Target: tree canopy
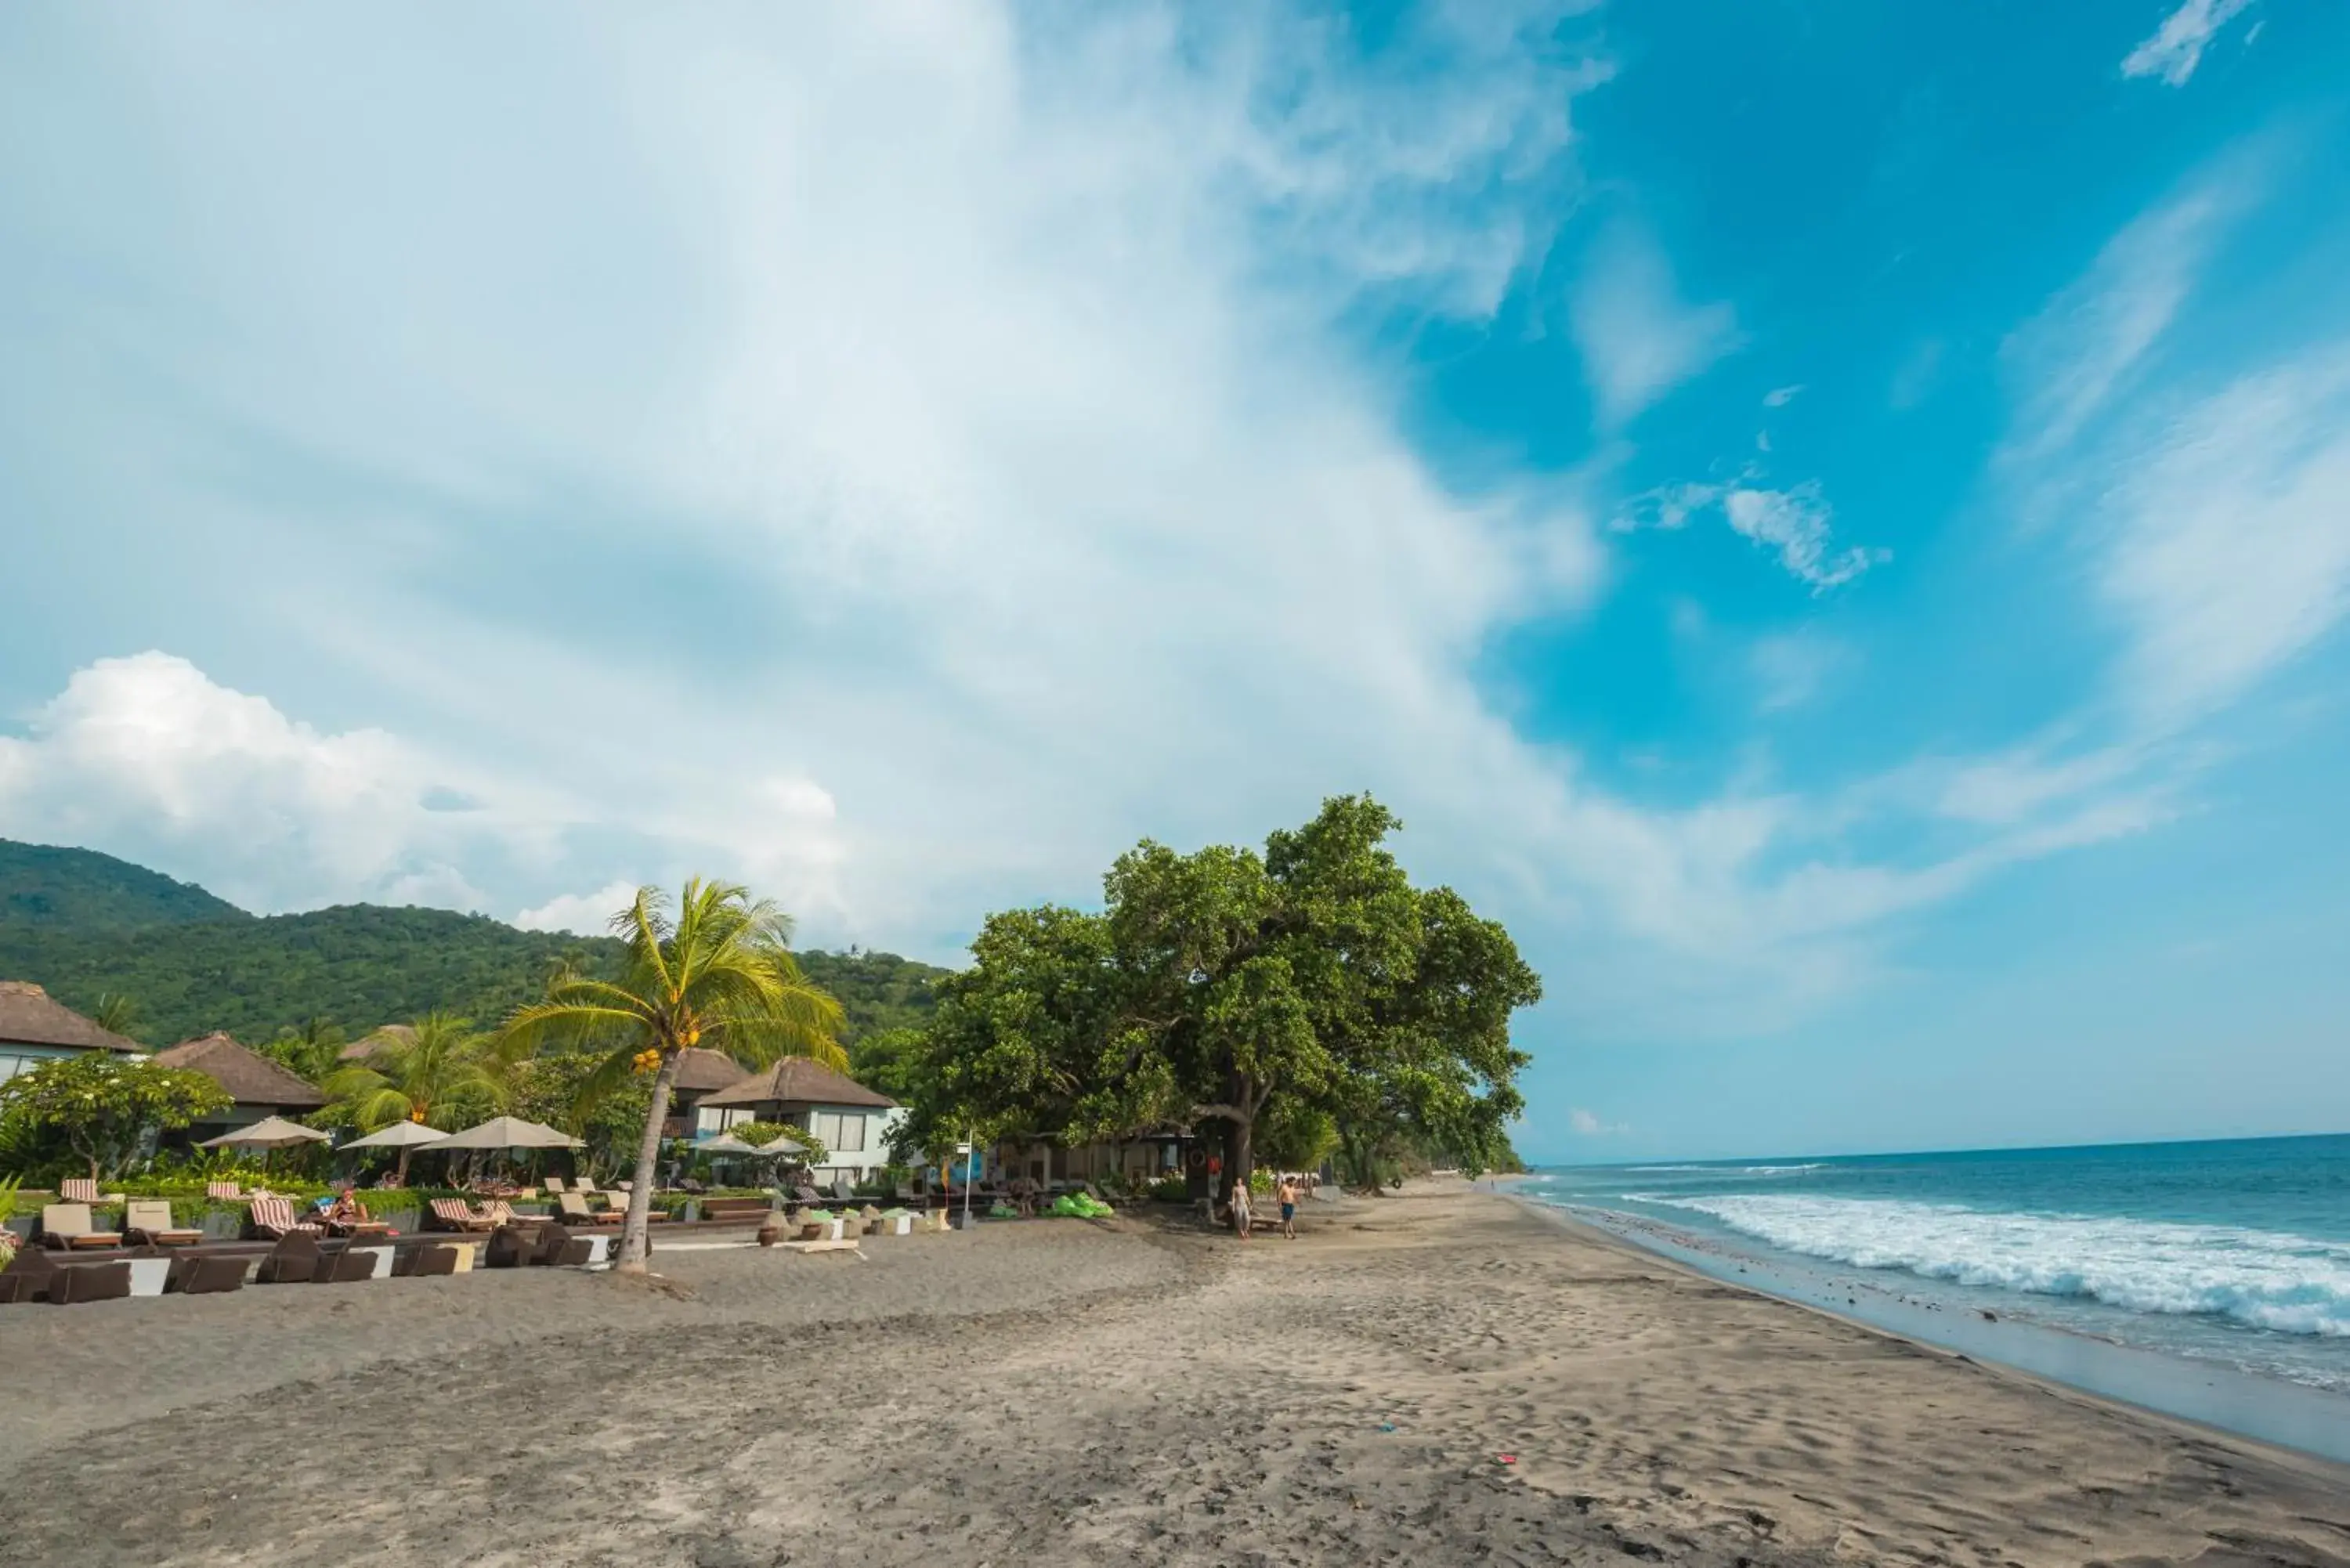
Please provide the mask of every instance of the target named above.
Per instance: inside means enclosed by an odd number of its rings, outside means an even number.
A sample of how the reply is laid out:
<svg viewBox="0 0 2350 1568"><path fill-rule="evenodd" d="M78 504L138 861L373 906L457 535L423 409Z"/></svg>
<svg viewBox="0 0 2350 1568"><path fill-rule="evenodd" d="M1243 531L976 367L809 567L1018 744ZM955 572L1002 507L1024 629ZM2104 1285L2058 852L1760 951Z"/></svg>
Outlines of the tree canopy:
<svg viewBox="0 0 2350 1568"><path fill-rule="evenodd" d="M230 1105L230 1096L213 1078L202 1073L157 1065L148 1058L92 1052L44 1063L0 1085L0 1118L30 1128L46 1128L60 1134L94 1179L109 1179L128 1166L151 1131L176 1129Z"/></svg>
<svg viewBox="0 0 2350 1568"><path fill-rule="evenodd" d="M1479 917L1451 888L1415 888L1386 845L1400 823L1369 796L1339 796L1301 828L1273 833L1263 852L1215 845L1185 855L1146 839L1111 867L1098 914L1051 905L991 915L972 947L972 967L938 983L939 1007L923 1040L904 1140L918 1147L941 1147L971 1127L988 1138L1114 1139L1170 1120L1223 1134L1228 1168L1243 1176L1253 1165L1260 1127L1283 1159L1301 1163L1336 1139L1367 1164L1399 1139L1438 1150L1473 1171L1506 1157L1506 1127L1523 1106L1514 1076L1529 1059L1510 1044L1510 1017L1540 998L1540 983L1501 924Z"/></svg>

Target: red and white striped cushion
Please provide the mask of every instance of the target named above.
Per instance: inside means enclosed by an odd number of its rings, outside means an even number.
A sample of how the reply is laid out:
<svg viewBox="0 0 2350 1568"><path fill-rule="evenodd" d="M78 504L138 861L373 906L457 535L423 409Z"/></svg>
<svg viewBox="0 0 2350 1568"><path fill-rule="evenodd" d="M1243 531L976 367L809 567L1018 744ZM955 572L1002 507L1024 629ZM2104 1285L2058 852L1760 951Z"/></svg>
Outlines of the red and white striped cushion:
<svg viewBox="0 0 2350 1568"><path fill-rule="evenodd" d="M90 1179L65 1179L60 1181L59 1192L62 1201L96 1204L100 1201L97 1182Z"/></svg>

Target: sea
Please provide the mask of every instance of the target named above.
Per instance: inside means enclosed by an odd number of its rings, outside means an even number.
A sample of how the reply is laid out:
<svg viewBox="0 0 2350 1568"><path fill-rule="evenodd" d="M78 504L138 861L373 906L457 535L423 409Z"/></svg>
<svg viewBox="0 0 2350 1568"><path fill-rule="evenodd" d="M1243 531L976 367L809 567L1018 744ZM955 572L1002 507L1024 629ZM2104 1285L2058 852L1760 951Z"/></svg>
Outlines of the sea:
<svg viewBox="0 0 2350 1568"><path fill-rule="evenodd" d="M2167 1408L2148 1386L2230 1388L2234 1403L2178 1412L2247 1429L2261 1423L2227 1417L2251 1390L2252 1405L2350 1417L2350 1136L1832 1158L1643 1163L1536 1169L1515 1185L1520 1195L1747 1282ZM2142 1357L2098 1357L2030 1349L2051 1334L2143 1354ZM2047 1334L1985 1343L1982 1324L2026 1325ZM2151 1357L2200 1376L2127 1376ZM2257 1398L2260 1384L2293 1392L2283 1400Z"/></svg>

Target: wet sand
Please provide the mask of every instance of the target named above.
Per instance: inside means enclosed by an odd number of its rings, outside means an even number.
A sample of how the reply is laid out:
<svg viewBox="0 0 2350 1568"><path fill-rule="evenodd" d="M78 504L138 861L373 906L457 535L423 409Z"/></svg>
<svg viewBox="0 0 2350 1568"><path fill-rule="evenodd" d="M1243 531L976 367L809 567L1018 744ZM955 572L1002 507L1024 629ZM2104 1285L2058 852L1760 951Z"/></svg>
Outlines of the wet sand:
<svg viewBox="0 0 2350 1568"><path fill-rule="evenodd" d="M689 1300L605 1276L546 1272L247 1291L226 1297L0 1309L0 1465L7 1472L6 1560L45 1563L408 1563L730 1564L1472 1563L2350 1563L2350 1470L2196 1431L1767 1299L1451 1183L1384 1199L1309 1204L1306 1237L1238 1244L1169 1223L1044 1221L870 1242L868 1260L672 1250L656 1257Z"/></svg>

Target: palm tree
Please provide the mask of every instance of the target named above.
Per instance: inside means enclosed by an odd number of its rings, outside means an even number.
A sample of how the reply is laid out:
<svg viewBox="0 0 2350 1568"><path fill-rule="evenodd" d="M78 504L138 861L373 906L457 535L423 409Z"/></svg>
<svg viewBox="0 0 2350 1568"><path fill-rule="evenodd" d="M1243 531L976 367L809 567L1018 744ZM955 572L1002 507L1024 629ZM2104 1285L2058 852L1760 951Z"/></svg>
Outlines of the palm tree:
<svg viewBox="0 0 2350 1568"><path fill-rule="evenodd" d="M837 1001L808 981L788 949L790 922L770 901L752 901L745 888L693 877L686 881L673 919L660 890L645 887L610 925L628 947L619 976L608 981L567 970L551 980L546 1001L516 1010L500 1036L521 1049L553 1044L591 1047L605 1054L579 1095L588 1105L639 1073L651 1073L653 1082L616 1265L621 1272L645 1272L649 1213L662 1128L683 1051L695 1046L722 1051L747 1068L764 1067L785 1056L808 1056L837 1068L847 1065L837 1038L845 1020Z"/></svg>
<svg viewBox="0 0 2350 1568"><path fill-rule="evenodd" d="M367 1057L345 1064L328 1075L321 1086L331 1098L324 1115L369 1132L402 1119L449 1129L452 1120L469 1114L501 1110L508 1101L519 1059L504 1040L474 1033L469 1021L435 1012L417 1020L411 1030L381 1033L380 1044ZM399 1156L398 1179L405 1183L411 1149L403 1147Z"/></svg>
<svg viewBox="0 0 2350 1568"><path fill-rule="evenodd" d="M124 992L101 992L91 1020L102 1029L113 1033L128 1037L139 1023L139 1009L135 1002Z"/></svg>

